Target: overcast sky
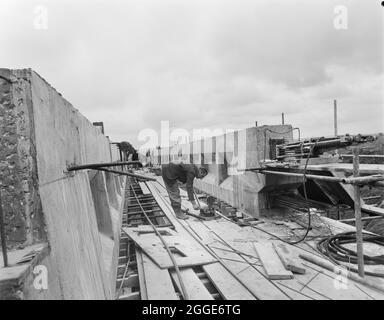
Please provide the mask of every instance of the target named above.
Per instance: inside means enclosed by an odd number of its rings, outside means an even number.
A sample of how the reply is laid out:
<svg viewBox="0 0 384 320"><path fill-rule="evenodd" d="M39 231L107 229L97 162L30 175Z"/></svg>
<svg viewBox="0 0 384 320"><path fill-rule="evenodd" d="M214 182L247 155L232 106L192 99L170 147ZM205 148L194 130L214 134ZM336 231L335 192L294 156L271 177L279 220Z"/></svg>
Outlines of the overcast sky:
<svg viewBox="0 0 384 320"><path fill-rule="evenodd" d="M192 128L243 128L253 126L256 120L260 125L281 123L281 112L285 113L286 122L301 128L303 136L333 135L333 99L337 99L339 108L339 133L370 133L384 131L383 107L384 99L383 50L384 9L378 0L255 0L251 1L231 0L140 0L136 1L64 0L37 1L0 0L0 68L33 68L91 121L104 121L106 132L114 141L128 140L138 147L137 135L142 128L160 129L160 120L169 120L172 127ZM339 15L333 11L337 5L344 5L348 10L347 29L336 29L334 22ZM48 20L40 19L46 8Z"/></svg>

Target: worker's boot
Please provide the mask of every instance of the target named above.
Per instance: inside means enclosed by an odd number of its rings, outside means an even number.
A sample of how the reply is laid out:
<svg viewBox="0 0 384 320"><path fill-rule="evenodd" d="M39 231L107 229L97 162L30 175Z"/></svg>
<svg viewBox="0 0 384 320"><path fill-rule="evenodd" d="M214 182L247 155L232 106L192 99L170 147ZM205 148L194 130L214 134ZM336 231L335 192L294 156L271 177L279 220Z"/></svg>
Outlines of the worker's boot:
<svg viewBox="0 0 384 320"><path fill-rule="evenodd" d="M180 219L184 220L188 219L188 216L180 209L182 208L177 207L179 208L173 208L177 218Z"/></svg>

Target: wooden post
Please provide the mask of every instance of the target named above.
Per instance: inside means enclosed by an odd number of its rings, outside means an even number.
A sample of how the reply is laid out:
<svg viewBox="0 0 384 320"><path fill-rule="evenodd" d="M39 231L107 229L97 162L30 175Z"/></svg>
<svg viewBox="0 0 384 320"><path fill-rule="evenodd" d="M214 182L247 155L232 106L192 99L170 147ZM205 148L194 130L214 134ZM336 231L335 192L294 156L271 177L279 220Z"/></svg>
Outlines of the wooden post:
<svg viewBox="0 0 384 320"><path fill-rule="evenodd" d="M356 184L357 185L353 185L354 191L354 206L355 216L356 222L355 220L356 234L357 254L358 262L358 272L360 277L364 277L364 268L363 245L362 225L361 214L361 201L360 186ZM353 171L354 177L359 177L359 152L358 148L353 148Z"/></svg>
<svg viewBox="0 0 384 320"><path fill-rule="evenodd" d="M337 100L334 100L334 136L337 136L338 135L337 120Z"/></svg>
<svg viewBox="0 0 384 320"><path fill-rule="evenodd" d="M284 113L282 113L282 125L286 124L285 123Z"/></svg>

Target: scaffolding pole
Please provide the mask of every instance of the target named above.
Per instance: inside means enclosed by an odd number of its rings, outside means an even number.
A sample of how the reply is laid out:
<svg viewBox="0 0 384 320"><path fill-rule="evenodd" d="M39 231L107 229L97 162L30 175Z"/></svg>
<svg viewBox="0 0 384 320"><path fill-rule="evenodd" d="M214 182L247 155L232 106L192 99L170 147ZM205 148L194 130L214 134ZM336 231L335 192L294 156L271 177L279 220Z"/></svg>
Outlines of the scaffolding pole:
<svg viewBox="0 0 384 320"><path fill-rule="evenodd" d="M357 184L353 185L354 191L354 206L355 216L356 222L355 220L356 234L357 253L358 265L358 273L360 277L364 278L364 266L363 243L363 236L362 232L363 226L362 227L361 208L361 199L360 186ZM358 148L353 148L353 173L355 179L359 176L359 152Z"/></svg>

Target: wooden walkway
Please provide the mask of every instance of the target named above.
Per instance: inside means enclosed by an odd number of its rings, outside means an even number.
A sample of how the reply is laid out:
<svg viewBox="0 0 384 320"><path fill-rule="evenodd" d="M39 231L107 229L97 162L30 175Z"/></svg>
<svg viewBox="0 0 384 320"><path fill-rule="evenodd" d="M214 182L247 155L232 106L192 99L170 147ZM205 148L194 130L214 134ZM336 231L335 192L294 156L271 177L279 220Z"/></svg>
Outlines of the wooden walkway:
<svg viewBox="0 0 384 320"><path fill-rule="evenodd" d="M209 300L213 299L270 300L339 300L346 299L371 300L384 299L384 293L341 277L318 266L302 260L298 255L303 253L320 257L319 253L315 250L315 242L310 238L319 234L314 230L310 232L308 240L297 245L284 244L271 235L276 235L282 238L302 233L301 226L291 221L283 221L271 218L265 219L255 228L239 226L222 218L209 221L204 221L191 217L187 221L176 219L170 205L168 195L159 176L157 182L148 182L141 186L145 194L151 193L162 210L175 227L174 229L163 228L162 233L176 259L180 267L182 280L186 287L190 299L200 299ZM141 299L154 299L169 300L180 299L181 288L178 278L169 258L154 232L140 233L139 228L122 228L135 243L137 247L136 253ZM285 258L301 270L305 270L304 274L291 272L278 265L273 247L279 247L283 250ZM330 230L342 230L343 226L352 227L337 222L333 225L333 220L324 219ZM183 196L183 206L195 214L189 202ZM374 278L379 282L384 280ZM379 266L383 272L383 266Z"/></svg>

